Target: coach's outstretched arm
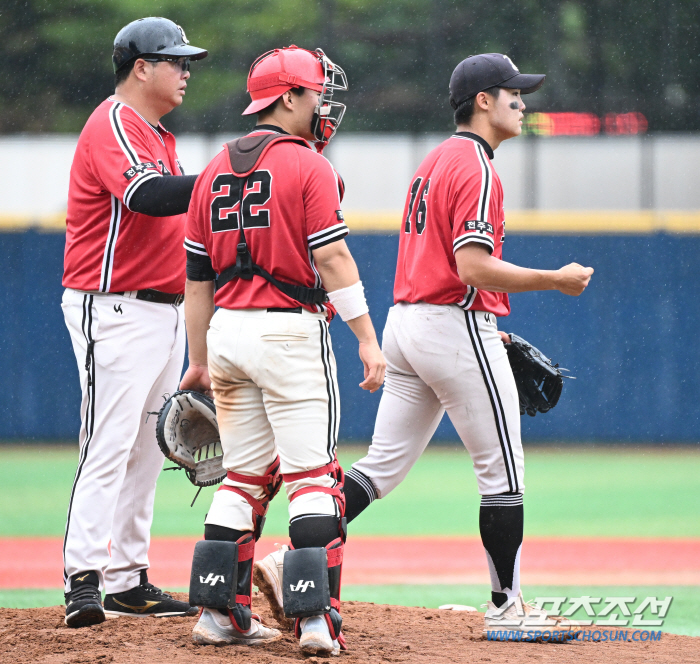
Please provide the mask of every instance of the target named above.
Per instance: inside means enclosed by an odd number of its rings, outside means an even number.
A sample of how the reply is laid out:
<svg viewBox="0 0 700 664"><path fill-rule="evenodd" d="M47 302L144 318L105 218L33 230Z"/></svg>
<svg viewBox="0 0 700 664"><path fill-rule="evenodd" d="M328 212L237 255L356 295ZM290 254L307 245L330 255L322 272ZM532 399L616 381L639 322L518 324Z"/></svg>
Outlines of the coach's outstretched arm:
<svg viewBox="0 0 700 664"><path fill-rule="evenodd" d="M313 250L314 261L325 288L329 293L329 298L342 318L348 325L359 341L359 355L364 367L364 380L359 386L373 393L380 388L384 381L386 362L379 347L375 331L370 318L356 264L344 240L339 240Z"/></svg>
<svg viewBox="0 0 700 664"><path fill-rule="evenodd" d="M187 334L189 366L181 381L179 389L183 390L190 389L211 396L211 383L208 370L207 357L207 344L206 337L210 322L215 310L214 299L215 281L192 281L188 279L186 283L185 294L185 318Z"/></svg>
<svg viewBox="0 0 700 664"><path fill-rule="evenodd" d="M572 263L557 270L543 270L524 268L493 257L486 246L471 242L455 251L455 258L460 279L463 283L484 291L512 293L545 290L557 290L568 295L579 296L587 286L594 271L592 267L584 267L576 263Z"/></svg>

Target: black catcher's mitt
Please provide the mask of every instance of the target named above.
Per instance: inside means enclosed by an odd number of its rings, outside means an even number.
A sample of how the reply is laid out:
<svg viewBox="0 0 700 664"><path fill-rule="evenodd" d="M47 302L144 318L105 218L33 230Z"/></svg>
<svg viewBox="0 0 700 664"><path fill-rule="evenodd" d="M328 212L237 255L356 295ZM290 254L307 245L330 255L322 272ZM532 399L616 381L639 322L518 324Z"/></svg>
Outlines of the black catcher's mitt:
<svg viewBox="0 0 700 664"><path fill-rule="evenodd" d="M554 364L536 348L522 338L515 334L510 334L511 343L506 345L508 357L515 379L519 395L520 415L527 414L534 417L537 412L545 413L557 405L562 391L564 375L558 364Z"/></svg>
<svg viewBox="0 0 700 664"><path fill-rule="evenodd" d="M227 476L222 464L223 457L214 402L210 398L198 392L187 390L176 392L167 400L158 414L156 436L160 449L166 457L185 470L188 479L198 487L211 486L219 483Z"/></svg>

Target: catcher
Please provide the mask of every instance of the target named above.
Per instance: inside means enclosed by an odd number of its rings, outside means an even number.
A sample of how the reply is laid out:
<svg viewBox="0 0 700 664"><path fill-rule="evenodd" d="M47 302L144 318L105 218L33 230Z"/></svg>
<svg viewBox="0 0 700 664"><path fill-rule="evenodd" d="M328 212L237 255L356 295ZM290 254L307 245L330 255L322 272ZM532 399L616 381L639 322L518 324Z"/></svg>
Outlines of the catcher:
<svg viewBox="0 0 700 664"><path fill-rule="evenodd" d="M253 63L247 80L252 102L243 114L259 116L252 132L227 144L197 179L186 223L187 277L185 302L190 363L180 387L214 392L226 478L215 493L205 523L203 541L196 543L189 603L204 608L193 631L193 642L204 645L263 644L282 638L279 632L260 623L251 611L251 580L255 543L262 531L267 507L284 480L289 503L291 549L285 553L284 613L294 620L299 646L304 654L337 655L344 646L340 600L341 572L345 538L343 472L335 456L340 413L335 360L327 324L335 311L356 336L364 373L362 388L375 393L383 383L385 364L375 335L357 268L344 240L348 232L340 205L344 189L342 179L320 152L337 131L346 107L332 96L348 88L344 71L320 50L310 51L293 46L266 52Z"/></svg>
<svg viewBox="0 0 700 664"><path fill-rule="evenodd" d="M382 349L387 361L386 378L369 453L346 472L345 489L347 522L351 522L376 498L385 497L404 479L429 442L446 411L472 459L481 498L479 526L493 585L486 618L486 628L495 628L523 615L543 619L521 600L519 563L523 532L524 461L518 412L545 412L555 405L561 391L561 372L528 344L497 330L497 318L510 314L509 293L552 289L578 297L588 284L594 269L573 263L556 270L526 269L501 260L505 235L502 186L492 162L499 144L520 134L524 107L522 95L535 92L543 84L545 76L521 74L509 58L500 54L483 54L467 58L456 67L450 81L450 99L457 131L425 157L410 183L402 219L394 294L395 306L390 309L383 335ZM275 552L255 565L255 581L275 606L279 604L280 552Z"/></svg>

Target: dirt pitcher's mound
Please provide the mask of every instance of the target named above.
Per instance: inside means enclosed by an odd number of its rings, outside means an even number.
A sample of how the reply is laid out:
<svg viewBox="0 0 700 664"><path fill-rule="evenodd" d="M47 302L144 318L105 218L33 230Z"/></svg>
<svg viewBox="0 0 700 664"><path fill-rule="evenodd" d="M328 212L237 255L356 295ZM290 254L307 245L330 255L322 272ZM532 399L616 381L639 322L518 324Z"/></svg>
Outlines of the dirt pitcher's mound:
<svg viewBox="0 0 700 664"><path fill-rule="evenodd" d="M486 641L483 632L483 614L345 602L343 606L344 630L350 650L341 653L339 662L396 662L434 664L453 662L554 662L561 664L572 662L606 662L662 663L697 662L700 638L663 634L658 642L577 642L565 644L512 643ZM241 646L195 646L191 641L191 631L197 618L126 618L107 621L97 626L78 629L67 628L63 623L64 607L50 607L37 609L0 609L0 662L23 664L40 662L73 664L169 663L194 662L198 664L239 662L249 664L274 664L304 660L315 663L316 658L303 658L293 634L285 632L283 640L264 646L251 647ZM276 625L263 598L254 597L254 608L268 625Z"/></svg>

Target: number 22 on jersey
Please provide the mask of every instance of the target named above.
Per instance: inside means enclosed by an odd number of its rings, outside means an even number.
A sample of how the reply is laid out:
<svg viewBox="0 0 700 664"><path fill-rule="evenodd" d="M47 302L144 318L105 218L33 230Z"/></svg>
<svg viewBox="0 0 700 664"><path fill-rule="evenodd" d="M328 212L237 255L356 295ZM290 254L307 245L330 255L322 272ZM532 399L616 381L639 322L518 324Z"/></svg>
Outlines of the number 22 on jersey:
<svg viewBox="0 0 700 664"><path fill-rule="evenodd" d="M270 213L268 209L259 209L270 201L271 195L272 176L268 170L260 170L254 172L245 179L242 206L239 199L240 179L231 173L223 173L216 176L213 181L211 193L215 195L211 203L211 228L213 233L239 230L239 211L243 211L243 229L262 228L270 227Z"/></svg>

